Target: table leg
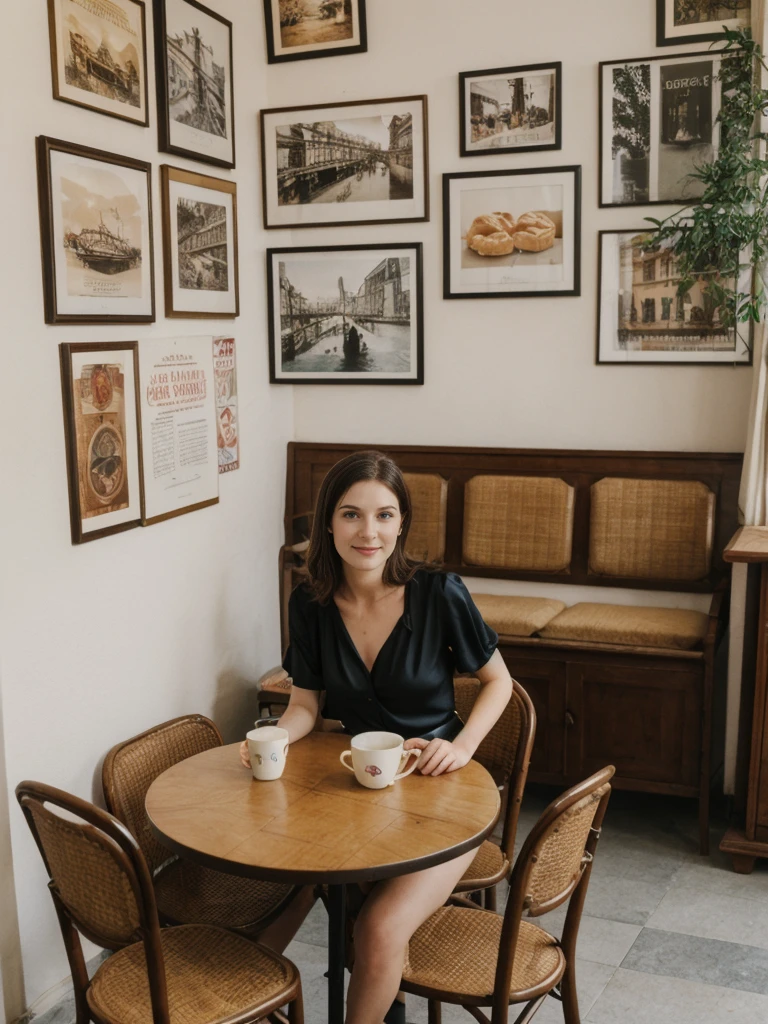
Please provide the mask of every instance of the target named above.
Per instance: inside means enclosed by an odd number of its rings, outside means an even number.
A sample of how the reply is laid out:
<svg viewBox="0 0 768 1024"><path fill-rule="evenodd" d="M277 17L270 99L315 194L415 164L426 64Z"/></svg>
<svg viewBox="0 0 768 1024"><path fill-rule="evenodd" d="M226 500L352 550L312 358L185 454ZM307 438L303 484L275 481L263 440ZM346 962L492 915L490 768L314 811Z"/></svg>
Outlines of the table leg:
<svg viewBox="0 0 768 1024"><path fill-rule="evenodd" d="M328 937L328 1024L344 1024L344 995L346 894L344 885L328 885L329 914Z"/></svg>

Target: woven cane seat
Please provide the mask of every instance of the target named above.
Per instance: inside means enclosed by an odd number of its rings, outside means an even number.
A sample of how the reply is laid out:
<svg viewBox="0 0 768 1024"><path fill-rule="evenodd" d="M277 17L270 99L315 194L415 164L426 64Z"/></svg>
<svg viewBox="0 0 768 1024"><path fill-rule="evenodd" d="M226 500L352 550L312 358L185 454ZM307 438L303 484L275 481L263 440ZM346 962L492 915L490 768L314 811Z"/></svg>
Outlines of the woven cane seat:
<svg viewBox="0 0 768 1024"><path fill-rule="evenodd" d="M208 1024L242 1014L280 995L295 980L295 969L289 962L247 939L222 929L198 925L186 925L160 932L168 990L170 1024ZM153 1018L143 943L139 942L118 951L102 964L93 979L87 993L88 1003L97 1019L123 1024L153 1024Z"/></svg>
<svg viewBox="0 0 768 1024"><path fill-rule="evenodd" d="M471 889L470 883L476 881L479 888L501 880L505 872L509 868L509 864L505 859L501 849L493 842L486 840L480 846L473 861L457 885L457 889L466 891Z"/></svg>
<svg viewBox="0 0 768 1024"><path fill-rule="evenodd" d="M502 917L492 912L456 907L442 907L416 931L409 944L403 975L404 982L420 988L436 990L446 994L492 1000L503 921ZM547 991L559 981L565 971L565 959L556 939L540 928L522 920L513 965L510 1000L514 1002L517 994L539 990Z"/></svg>
<svg viewBox="0 0 768 1024"><path fill-rule="evenodd" d="M708 625L708 615L698 611L683 609L615 605L583 602L571 606L551 620L540 632L542 638L662 648L673 650L691 650L702 644Z"/></svg>

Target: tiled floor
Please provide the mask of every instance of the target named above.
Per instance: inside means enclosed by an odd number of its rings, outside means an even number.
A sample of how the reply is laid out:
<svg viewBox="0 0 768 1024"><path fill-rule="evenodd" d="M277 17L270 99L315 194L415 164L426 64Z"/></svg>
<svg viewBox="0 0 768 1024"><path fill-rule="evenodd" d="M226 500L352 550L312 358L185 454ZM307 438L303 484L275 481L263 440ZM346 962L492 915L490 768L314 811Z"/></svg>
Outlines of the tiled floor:
<svg viewBox="0 0 768 1024"><path fill-rule="evenodd" d="M768 861L759 862L752 876L737 876L716 847L725 826L713 827L711 857L701 859L697 852L695 807L687 801L615 792L612 797L596 857L578 944L578 982L582 1024L757 1024L768 1021ZM326 914L318 903L287 951L302 973L306 1024L326 1024ZM530 787L523 805L519 843L553 794ZM71 1002L37 1019L35 1024L74 1024ZM549 999L535 1017L536 1024L561 1024L561 1005ZM408 997L407 1018L414 1024L426 1023L426 1002ZM471 1024L472 1018L464 1011L444 1005L443 1024ZM564 918L563 908L539 920L556 934Z"/></svg>

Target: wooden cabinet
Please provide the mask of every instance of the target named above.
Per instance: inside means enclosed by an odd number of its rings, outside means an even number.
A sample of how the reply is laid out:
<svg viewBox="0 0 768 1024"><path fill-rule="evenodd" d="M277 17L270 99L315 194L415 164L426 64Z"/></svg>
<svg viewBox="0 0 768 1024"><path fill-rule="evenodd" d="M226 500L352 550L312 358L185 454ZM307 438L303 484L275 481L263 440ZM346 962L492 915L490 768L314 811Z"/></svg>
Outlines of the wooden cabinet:
<svg viewBox="0 0 768 1024"><path fill-rule="evenodd" d="M566 714L566 665L562 662L555 662L517 657L506 648L502 648L502 653L512 676L524 687L533 704L537 720L536 737L531 761L529 778L535 776L537 781L560 784L566 776L565 746L563 742L563 733Z"/></svg>

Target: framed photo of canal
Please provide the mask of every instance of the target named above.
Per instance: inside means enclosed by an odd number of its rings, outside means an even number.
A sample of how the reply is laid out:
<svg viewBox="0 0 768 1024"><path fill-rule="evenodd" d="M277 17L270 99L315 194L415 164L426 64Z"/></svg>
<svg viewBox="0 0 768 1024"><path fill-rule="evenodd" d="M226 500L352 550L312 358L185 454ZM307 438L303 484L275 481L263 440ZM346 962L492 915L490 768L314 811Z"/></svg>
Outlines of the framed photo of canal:
<svg viewBox="0 0 768 1024"><path fill-rule="evenodd" d="M37 157L45 320L47 324L146 323L155 321L154 270L152 244L151 165L146 162L41 136L37 137Z"/></svg>
<svg viewBox="0 0 768 1024"><path fill-rule="evenodd" d="M158 145L160 150L228 168L235 168L234 108L232 41L232 23L195 0L155 0L155 57L158 116Z"/></svg>
<svg viewBox="0 0 768 1024"><path fill-rule="evenodd" d="M657 46L665 46L723 40L723 28L736 29L749 27L751 14L751 0L657 0Z"/></svg>
<svg viewBox="0 0 768 1024"><path fill-rule="evenodd" d="M365 52L367 51L366 0L264 0L268 62L272 63Z"/></svg>
<svg viewBox="0 0 768 1024"><path fill-rule="evenodd" d="M310 384L423 384L423 300L421 243L268 249L267 256L270 374L271 383Z"/></svg>
<svg viewBox="0 0 768 1024"><path fill-rule="evenodd" d="M327 226L428 220L427 96L412 96L399 98L344 102L336 104L261 110L261 141L264 226L268 228Z"/></svg>

